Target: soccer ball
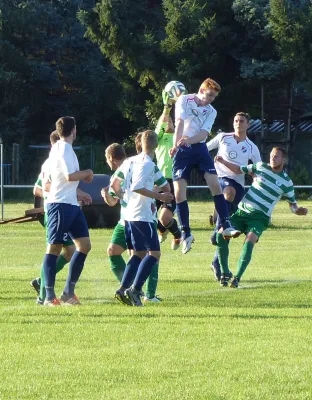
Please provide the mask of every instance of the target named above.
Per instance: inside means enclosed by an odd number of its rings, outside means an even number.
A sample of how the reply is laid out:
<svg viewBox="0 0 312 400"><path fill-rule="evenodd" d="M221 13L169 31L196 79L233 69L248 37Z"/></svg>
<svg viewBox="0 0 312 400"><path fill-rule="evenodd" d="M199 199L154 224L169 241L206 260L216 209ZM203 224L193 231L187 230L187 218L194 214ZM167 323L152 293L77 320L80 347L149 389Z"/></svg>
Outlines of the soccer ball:
<svg viewBox="0 0 312 400"><path fill-rule="evenodd" d="M171 81L165 86L164 91L167 95L169 99L175 101L175 102L178 100L179 96L186 94L187 92L185 87L184 84L178 81Z"/></svg>

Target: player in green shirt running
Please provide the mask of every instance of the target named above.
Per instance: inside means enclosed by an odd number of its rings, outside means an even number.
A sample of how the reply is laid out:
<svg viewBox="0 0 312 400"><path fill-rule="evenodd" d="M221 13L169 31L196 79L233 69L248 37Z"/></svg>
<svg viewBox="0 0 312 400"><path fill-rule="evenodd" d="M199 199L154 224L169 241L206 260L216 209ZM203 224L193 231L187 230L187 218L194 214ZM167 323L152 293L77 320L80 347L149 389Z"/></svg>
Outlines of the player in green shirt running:
<svg viewBox="0 0 312 400"><path fill-rule="evenodd" d="M173 146L174 125L170 113L171 109L174 102L171 98L170 100L164 91L163 94L164 108L162 114L158 121L156 132L158 136L158 145L155 151L157 161L157 165L170 185L171 193L174 194L172 174L172 159L169 153L169 151ZM158 220L158 234L159 242L161 243L165 241L169 232L174 236L171 244L171 250L176 250L179 248L181 241L181 231L178 226L176 219L174 218L174 214L176 207L176 202L175 199L169 203L162 203L158 201L156 203L159 211Z"/></svg>
<svg viewBox="0 0 312 400"><path fill-rule="evenodd" d="M230 218L231 222L236 229L246 234L246 238L244 242L242 251L237 264L237 270L234 277L231 276L228 266L229 248L229 241L224 238L221 233L217 233L217 245L219 260L221 267L221 278L220 282L221 286L227 286L231 278L230 287L237 288L240 280L243 274L251 260L253 248L261 235L268 227L273 209L281 197L286 197L292 212L297 215L306 215L308 211L307 208L298 207L295 199L293 183L284 170L284 166L286 162L286 150L280 147L274 147L270 154L270 163L260 162L246 166L241 166L235 165L225 160L220 156L216 156L215 161L223 164L233 172L237 174L247 173L252 175L254 179L252 184L248 191L239 204L238 209Z"/></svg>

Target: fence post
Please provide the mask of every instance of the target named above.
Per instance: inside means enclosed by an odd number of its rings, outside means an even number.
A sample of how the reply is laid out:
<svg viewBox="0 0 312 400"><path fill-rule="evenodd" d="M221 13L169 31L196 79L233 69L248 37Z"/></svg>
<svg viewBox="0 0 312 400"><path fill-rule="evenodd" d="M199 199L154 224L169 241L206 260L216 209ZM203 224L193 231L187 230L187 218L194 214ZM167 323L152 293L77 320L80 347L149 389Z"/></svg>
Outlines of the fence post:
<svg viewBox="0 0 312 400"><path fill-rule="evenodd" d="M15 143L13 144L12 157L12 183L13 185L17 185L19 182L19 165L20 159L19 144Z"/></svg>
<svg viewBox="0 0 312 400"><path fill-rule="evenodd" d="M1 206L1 220L4 221L4 196L3 187L4 183L3 164L3 140L4 139L0 138L0 184Z"/></svg>

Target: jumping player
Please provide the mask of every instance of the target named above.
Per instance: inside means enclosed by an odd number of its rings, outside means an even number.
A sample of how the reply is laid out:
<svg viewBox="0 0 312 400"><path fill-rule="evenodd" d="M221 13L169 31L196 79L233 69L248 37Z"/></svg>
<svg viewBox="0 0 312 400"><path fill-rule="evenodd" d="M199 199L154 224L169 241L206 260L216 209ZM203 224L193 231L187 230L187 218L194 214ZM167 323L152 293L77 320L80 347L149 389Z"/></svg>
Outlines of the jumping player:
<svg viewBox="0 0 312 400"><path fill-rule="evenodd" d="M217 96L221 89L218 83L208 77L201 85L197 94L183 95L179 97L175 107L175 133L173 143L173 148L169 151L173 159L173 171L174 189L177 205L177 213L182 231L182 253L185 254L189 251L194 240L189 223L189 211L186 192L187 188L187 182L194 167L199 166L200 171L203 175L206 182L210 189L214 199L215 207L220 217L220 221L224 236L234 237L240 233L232 227L229 218L228 209L218 179L213 161L210 156L207 148L205 142L218 112L210 105Z"/></svg>

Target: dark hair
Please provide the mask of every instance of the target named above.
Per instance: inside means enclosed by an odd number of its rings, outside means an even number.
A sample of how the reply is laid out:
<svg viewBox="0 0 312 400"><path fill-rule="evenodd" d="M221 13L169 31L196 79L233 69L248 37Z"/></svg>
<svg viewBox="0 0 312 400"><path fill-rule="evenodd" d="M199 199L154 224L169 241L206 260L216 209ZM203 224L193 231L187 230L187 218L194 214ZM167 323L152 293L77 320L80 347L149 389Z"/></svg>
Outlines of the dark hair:
<svg viewBox="0 0 312 400"><path fill-rule="evenodd" d="M249 122L251 118L249 114L244 112L239 112L235 114L235 118L237 116L242 116L246 118L247 120L247 122Z"/></svg>
<svg viewBox="0 0 312 400"><path fill-rule="evenodd" d="M56 130L59 136L62 137L66 137L70 136L72 132L76 125L75 119L74 117L66 116L58 119L56 123Z"/></svg>
<svg viewBox="0 0 312 400"><path fill-rule="evenodd" d="M283 158L287 159L287 153L285 148L277 146L275 146L272 148L272 152L274 150L280 151L282 154Z"/></svg>
<svg viewBox="0 0 312 400"><path fill-rule="evenodd" d="M114 143L112 144L106 148L105 152L105 156L117 160L123 160L127 157L126 156L125 150L123 146L117 143Z"/></svg>
<svg viewBox="0 0 312 400"><path fill-rule="evenodd" d="M50 141L51 145L55 144L60 138L58 133L56 132L58 131L53 131L50 135Z"/></svg>

